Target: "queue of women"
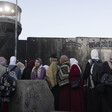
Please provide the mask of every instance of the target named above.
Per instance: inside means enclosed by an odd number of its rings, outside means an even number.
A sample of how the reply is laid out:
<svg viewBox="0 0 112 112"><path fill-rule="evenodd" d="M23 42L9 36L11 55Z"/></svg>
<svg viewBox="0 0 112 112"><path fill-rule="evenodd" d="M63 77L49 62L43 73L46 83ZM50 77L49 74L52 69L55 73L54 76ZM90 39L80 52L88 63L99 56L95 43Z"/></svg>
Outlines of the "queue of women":
<svg viewBox="0 0 112 112"><path fill-rule="evenodd" d="M89 59L87 63L84 72L81 69L79 65L77 60L74 58L69 58L65 55L62 55L58 61L56 54L52 54L49 58L50 65L43 65L42 60L41 58L36 58L38 59L28 61L26 68L23 63L19 62L16 65L20 68L21 74L18 74L18 81L19 79L36 80L45 80L47 83L54 97L54 104L55 110L67 111L76 112L112 112L112 108L111 106L112 102L112 98L111 96L112 92L112 88L107 86L105 86L105 91L104 89L103 93L98 91L97 88L97 86L91 87L90 78L91 66L90 61ZM103 63L102 69L100 72L100 77L105 73L111 73L112 71L112 54L110 54L110 59L107 61ZM98 51L95 49L94 48L91 52L91 58L97 61L101 60L99 58ZM6 64L4 65L0 59L0 67L3 66L5 66ZM3 74L0 70L0 76ZM8 110L6 111L2 111L4 112L8 112Z"/></svg>

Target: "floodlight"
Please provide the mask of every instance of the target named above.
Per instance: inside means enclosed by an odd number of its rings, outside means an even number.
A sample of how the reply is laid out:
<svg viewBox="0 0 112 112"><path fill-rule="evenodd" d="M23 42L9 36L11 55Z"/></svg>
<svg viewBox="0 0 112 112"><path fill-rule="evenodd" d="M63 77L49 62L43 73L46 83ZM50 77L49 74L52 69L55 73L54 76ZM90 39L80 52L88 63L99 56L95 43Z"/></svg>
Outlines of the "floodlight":
<svg viewBox="0 0 112 112"><path fill-rule="evenodd" d="M11 3L10 2L0 1L0 18L6 17L11 19L11 18L15 20L15 17L17 17L17 21L19 21L20 22L20 19L21 19L21 11L22 11L21 8L17 4ZM16 5L17 5L17 9L16 9ZM17 0L16 0L17 1ZM16 10L17 10L17 11ZM17 15L16 15L17 14Z"/></svg>
<svg viewBox="0 0 112 112"><path fill-rule="evenodd" d="M5 8L4 8L6 12L9 12L10 11L10 7L9 6L5 6Z"/></svg>
<svg viewBox="0 0 112 112"><path fill-rule="evenodd" d="M11 12L14 13L15 12L12 8Z"/></svg>
<svg viewBox="0 0 112 112"><path fill-rule="evenodd" d="M3 8L0 7L0 12L3 12Z"/></svg>

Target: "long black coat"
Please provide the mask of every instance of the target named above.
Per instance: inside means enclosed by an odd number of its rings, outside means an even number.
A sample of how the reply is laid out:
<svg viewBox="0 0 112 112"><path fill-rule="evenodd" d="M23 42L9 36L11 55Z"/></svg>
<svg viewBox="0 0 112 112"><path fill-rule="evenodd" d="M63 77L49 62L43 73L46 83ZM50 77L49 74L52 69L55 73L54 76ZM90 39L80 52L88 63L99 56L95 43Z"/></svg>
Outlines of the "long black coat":
<svg viewBox="0 0 112 112"><path fill-rule="evenodd" d="M30 77L32 69L33 68L25 68L23 72L22 79L32 79Z"/></svg>
<svg viewBox="0 0 112 112"><path fill-rule="evenodd" d="M97 88L91 88L90 78L89 80L91 66L89 62L88 62L86 66L85 70L83 74L83 77L84 85L87 84L87 86L85 86L83 87L84 93L83 91L84 95L84 100L85 112L101 112L101 98L99 97L101 97L99 93L96 89ZM87 83L88 81L88 84Z"/></svg>
<svg viewBox="0 0 112 112"><path fill-rule="evenodd" d="M112 87L106 86L105 85L104 93L102 95L102 112L112 112ZM105 73L109 74L110 72L112 75L112 68L111 70L108 64L108 62L104 62L103 67L101 72L101 76L102 75Z"/></svg>

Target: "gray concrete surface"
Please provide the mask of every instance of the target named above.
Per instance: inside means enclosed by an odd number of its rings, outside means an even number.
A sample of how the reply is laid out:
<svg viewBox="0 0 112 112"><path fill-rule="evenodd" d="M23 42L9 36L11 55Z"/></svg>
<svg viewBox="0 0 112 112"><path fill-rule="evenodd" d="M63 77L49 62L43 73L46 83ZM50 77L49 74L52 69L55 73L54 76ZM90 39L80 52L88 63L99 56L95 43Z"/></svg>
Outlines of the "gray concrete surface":
<svg viewBox="0 0 112 112"><path fill-rule="evenodd" d="M14 96L11 99L11 100L9 104L9 112L49 112L54 110L54 98L48 86L46 81L42 80L18 80L17 83L17 89Z"/></svg>

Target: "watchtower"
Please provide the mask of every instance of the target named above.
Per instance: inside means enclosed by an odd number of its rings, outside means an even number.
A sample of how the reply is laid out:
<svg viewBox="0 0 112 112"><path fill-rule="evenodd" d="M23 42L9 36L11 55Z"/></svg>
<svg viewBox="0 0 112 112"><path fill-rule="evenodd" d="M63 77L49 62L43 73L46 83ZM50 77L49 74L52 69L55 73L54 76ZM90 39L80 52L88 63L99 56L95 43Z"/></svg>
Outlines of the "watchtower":
<svg viewBox="0 0 112 112"><path fill-rule="evenodd" d="M17 7L17 11L16 8L16 4L4 1L0 1L0 56L4 56L7 60L8 58L9 60L10 56L14 55L15 45L15 25L17 21L17 39L18 41L18 37L20 34L22 29L21 24L21 13L22 11L20 7L18 5Z"/></svg>

